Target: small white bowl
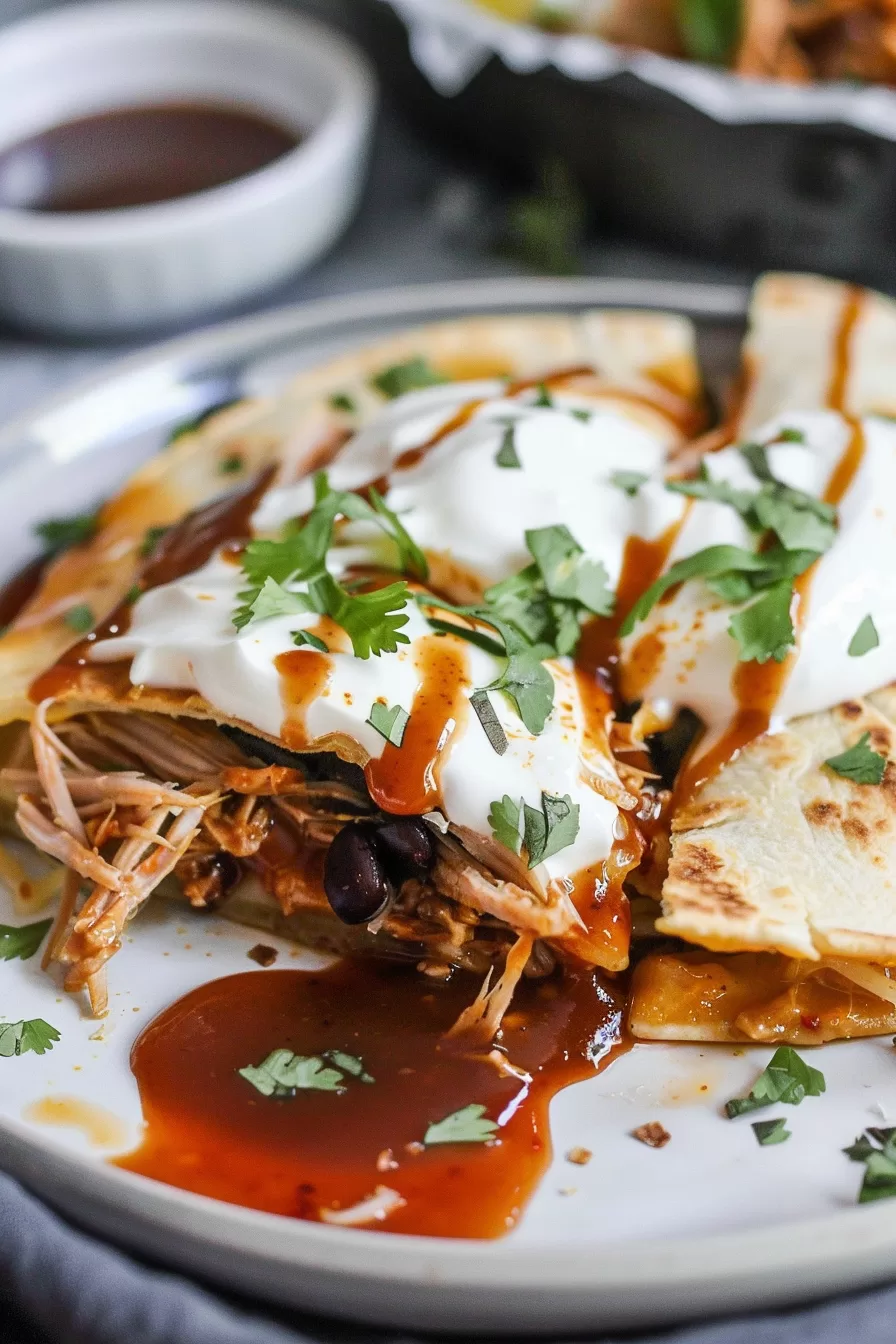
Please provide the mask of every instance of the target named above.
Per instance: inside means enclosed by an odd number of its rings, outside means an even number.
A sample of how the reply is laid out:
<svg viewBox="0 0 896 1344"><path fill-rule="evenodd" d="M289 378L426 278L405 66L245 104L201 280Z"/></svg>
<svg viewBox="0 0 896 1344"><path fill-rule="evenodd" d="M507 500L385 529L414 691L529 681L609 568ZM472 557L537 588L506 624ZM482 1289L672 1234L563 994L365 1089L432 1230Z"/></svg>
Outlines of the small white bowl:
<svg viewBox="0 0 896 1344"><path fill-rule="evenodd" d="M168 325L223 308L271 286L319 257L336 239L352 215L363 184L376 103L376 85L367 62L349 43L315 22L258 4L216 0L102 0L45 14L0 31L0 150L61 122L123 106L177 102L224 104L254 110L303 135L299 146L265 167L227 184L172 201L119 210L64 215L0 207L0 310L23 325L70 334L110 334Z"/></svg>

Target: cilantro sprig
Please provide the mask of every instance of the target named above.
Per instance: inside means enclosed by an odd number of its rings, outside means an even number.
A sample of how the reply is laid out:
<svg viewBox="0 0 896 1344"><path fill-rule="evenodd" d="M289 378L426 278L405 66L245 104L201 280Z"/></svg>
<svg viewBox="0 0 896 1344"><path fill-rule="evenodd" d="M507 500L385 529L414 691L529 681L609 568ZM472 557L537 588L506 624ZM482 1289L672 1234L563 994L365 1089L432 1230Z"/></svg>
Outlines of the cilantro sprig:
<svg viewBox="0 0 896 1344"><path fill-rule="evenodd" d="M468 1143L486 1143L493 1138L499 1127L496 1122L486 1117L486 1106L476 1103L472 1103L428 1126L423 1139L424 1146L430 1147L441 1144Z"/></svg>
<svg viewBox="0 0 896 1344"><path fill-rule="evenodd" d="M311 1090L341 1093L345 1091L346 1075L368 1084L375 1080L368 1074L359 1058L338 1050L326 1051L321 1055L301 1056L285 1048L274 1049L258 1066L247 1066L236 1071L242 1078L264 1096L282 1099L293 1097L298 1091Z"/></svg>
<svg viewBox="0 0 896 1344"><path fill-rule="evenodd" d="M52 919L33 922L19 927L0 925L0 960L11 960L17 958L25 961L35 955L52 924Z"/></svg>
<svg viewBox="0 0 896 1344"><path fill-rule="evenodd" d="M315 504L305 521L289 526L282 540L258 540L248 543L240 559L249 586L239 593L239 604L232 617L236 629L272 616L313 611L330 617L350 635L355 656L363 659L396 650L399 644L410 642L402 630L408 619L405 610L411 596L404 580L367 592L350 592L329 573L326 563L338 518L375 524L396 545L400 569L424 580L429 574L425 557L400 520L373 487L367 500L352 492L332 491L325 472L315 476ZM304 592L285 588L287 584L304 583Z"/></svg>
<svg viewBox="0 0 896 1344"><path fill-rule="evenodd" d="M858 1197L858 1203L874 1202L883 1199L896 1197L896 1127L885 1128L871 1127L858 1137L853 1144L843 1150L850 1160L864 1164L865 1169Z"/></svg>
<svg viewBox="0 0 896 1344"><path fill-rule="evenodd" d="M60 1038L58 1030L42 1019L31 1019L12 1023L4 1022L0 1024L0 1058L18 1056L30 1052L40 1055L47 1053Z"/></svg>
<svg viewBox="0 0 896 1344"><path fill-rule="evenodd" d="M780 1047L774 1054L766 1067L760 1075L747 1097L729 1100L726 1105L726 1113L730 1119L779 1102L798 1106L806 1096L818 1096L824 1093L826 1088L824 1076L820 1071L807 1064L792 1047Z"/></svg>
<svg viewBox="0 0 896 1344"><path fill-rule="evenodd" d="M870 785L880 785L886 772L887 758L870 747L870 733L866 731L852 747L837 755L826 760L824 764L835 773L856 783Z"/></svg>
<svg viewBox="0 0 896 1344"><path fill-rule="evenodd" d="M559 798L542 791L540 810L526 803L524 799L515 800L506 794L491 804L489 822L495 839L517 855L525 848L529 869L533 868L548 858L573 844L578 834L580 809L567 794Z"/></svg>

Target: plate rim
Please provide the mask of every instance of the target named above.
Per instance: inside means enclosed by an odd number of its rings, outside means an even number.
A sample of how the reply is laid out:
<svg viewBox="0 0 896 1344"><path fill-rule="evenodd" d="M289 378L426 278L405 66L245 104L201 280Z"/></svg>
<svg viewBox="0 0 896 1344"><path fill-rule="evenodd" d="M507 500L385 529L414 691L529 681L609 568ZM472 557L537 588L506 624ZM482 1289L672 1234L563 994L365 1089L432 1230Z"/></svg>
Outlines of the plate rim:
<svg viewBox="0 0 896 1344"><path fill-rule="evenodd" d="M536 1333L550 1329L658 1323L754 1306L806 1301L892 1277L896 1234L896 1206L844 1207L828 1214L739 1231L693 1237L635 1240L584 1249L514 1246L512 1242L483 1242L331 1228L231 1205L116 1168L87 1155L63 1151L21 1121L0 1119L0 1159L7 1171L81 1223L165 1260L164 1246L176 1246L179 1265L277 1301L403 1328L433 1328L433 1311L440 1306L450 1318L449 1329L487 1328L496 1332ZM353 323L413 319L512 307L631 306L723 321L744 318L749 291L741 285L602 277L559 279L513 277L383 288L292 305L172 338L108 363L45 398L0 429L0 476L44 416L155 367L182 367L231 358L261 345L294 338L297 345ZM291 1281L295 1270L306 1270L311 1280ZM349 1289L334 1301L334 1285ZM511 1309L504 1294L516 1295Z"/></svg>

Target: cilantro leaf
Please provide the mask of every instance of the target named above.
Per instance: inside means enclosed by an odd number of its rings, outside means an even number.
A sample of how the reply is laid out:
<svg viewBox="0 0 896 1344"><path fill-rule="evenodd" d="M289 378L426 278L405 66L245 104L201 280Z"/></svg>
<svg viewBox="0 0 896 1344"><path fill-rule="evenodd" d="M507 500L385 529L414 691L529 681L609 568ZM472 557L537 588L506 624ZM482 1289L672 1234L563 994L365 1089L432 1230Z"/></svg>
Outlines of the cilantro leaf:
<svg viewBox="0 0 896 1344"><path fill-rule="evenodd" d="M522 817L525 804L522 798L517 802L505 794L502 799L491 803L488 821L495 839L506 848L515 854L520 854L523 837Z"/></svg>
<svg viewBox="0 0 896 1344"><path fill-rule="evenodd" d="M391 400L401 396L408 392L447 382L448 380L432 368L424 357L416 356L404 362L385 368L370 379L371 385L385 397Z"/></svg>
<svg viewBox="0 0 896 1344"><path fill-rule="evenodd" d="M280 1048L273 1051L257 1066L247 1066L238 1070L238 1074L264 1096L282 1098L293 1096L297 1090L319 1090L337 1092L343 1091L344 1074L337 1069L327 1067L319 1056L298 1056L288 1049Z"/></svg>
<svg viewBox="0 0 896 1344"><path fill-rule="evenodd" d="M139 550L139 554L143 559L150 555L156 548L162 537L171 529L167 526L150 526L145 532Z"/></svg>
<svg viewBox="0 0 896 1344"><path fill-rule="evenodd" d="M485 1117L486 1106L473 1103L428 1126L423 1141L426 1146L450 1143L483 1143L493 1138L498 1129L497 1123Z"/></svg>
<svg viewBox="0 0 896 1344"><path fill-rule="evenodd" d="M42 1019L32 1019L11 1023L0 1023L0 1057L18 1056L29 1051L41 1055L51 1050L54 1043L60 1039L60 1033L52 1026Z"/></svg>
<svg viewBox="0 0 896 1344"><path fill-rule="evenodd" d="M399 748L402 744L406 727L409 720L409 715L399 704L390 708L379 701L375 701L372 705L367 721L386 741Z"/></svg>
<svg viewBox="0 0 896 1344"><path fill-rule="evenodd" d="M766 446L758 443L747 443L739 445L739 452L759 481L773 483L775 479L771 470Z"/></svg>
<svg viewBox="0 0 896 1344"><path fill-rule="evenodd" d="M251 605L251 621L258 621L280 616L307 613L315 609L307 595L288 591L272 578L268 576Z"/></svg>
<svg viewBox="0 0 896 1344"><path fill-rule="evenodd" d="M753 492L737 489L724 480L712 480L706 461L701 461L698 477L666 480L665 487L667 491L710 502L714 502L730 506L742 516L749 514L756 496Z"/></svg>
<svg viewBox="0 0 896 1344"><path fill-rule="evenodd" d="M27 960L36 953L53 922L50 918L17 927L0 924L0 960L9 960L16 959Z"/></svg>
<svg viewBox="0 0 896 1344"><path fill-rule="evenodd" d="M577 602L588 611L597 615L608 615L612 613L615 600L605 565L586 556L582 548L563 524L525 531L527 546L541 574L547 593L554 598Z"/></svg>
<svg viewBox="0 0 896 1344"><path fill-rule="evenodd" d="M632 498L637 494L641 486L647 482L649 478L647 474L641 472L629 470L617 470L612 472L609 479L613 486L623 491Z"/></svg>
<svg viewBox="0 0 896 1344"><path fill-rule="evenodd" d="M554 408L554 400L545 382L541 382L537 384L537 394L532 403L533 406L539 408Z"/></svg>
<svg viewBox="0 0 896 1344"><path fill-rule="evenodd" d="M830 504L777 482L769 482L764 485L754 500L753 509L757 522L763 529L773 531L788 551L809 550L824 553L833 542L836 531L836 511Z"/></svg>
<svg viewBox="0 0 896 1344"><path fill-rule="evenodd" d="M515 627L525 639L532 643L551 642L550 635L552 628L552 605L548 599L538 567L531 565L486 590L484 597L487 607L503 620ZM578 625L576 621L576 640L578 637Z"/></svg>
<svg viewBox="0 0 896 1344"><path fill-rule="evenodd" d="M677 15L678 27L686 53L694 59L716 65L727 65L738 40L741 26L741 0L678 0Z"/></svg>
<svg viewBox="0 0 896 1344"><path fill-rule="evenodd" d="M309 586L317 603L316 609L330 616L350 637L355 657L362 659L396 651L399 644L411 642L401 630L409 619L404 610L411 598L407 584L401 581L367 593L349 594L327 574Z"/></svg>
<svg viewBox="0 0 896 1344"><path fill-rule="evenodd" d="M47 553L52 554L89 541L96 533L99 523L99 510L62 518L51 518L35 525L33 531L42 542Z"/></svg>
<svg viewBox="0 0 896 1344"><path fill-rule="evenodd" d="M420 594L417 599L420 605L450 612L472 621L483 623L492 627L503 641L503 651L497 642L477 629L427 616L429 623L441 632L464 638L498 657L503 653L507 662L496 680L480 690L502 690L511 701L529 732L537 736L543 729L553 707L554 681L543 660L554 655L554 648L545 644L531 644L516 628L493 613L489 608L456 606L428 594Z"/></svg>
<svg viewBox="0 0 896 1344"><path fill-rule="evenodd" d="M330 652L325 642L312 632L304 629L299 629L293 633L292 638L293 643L296 647L309 646L315 650L326 654Z"/></svg>
<svg viewBox="0 0 896 1344"><path fill-rule="evenodd" d="M764 663L771 659L781 663L795 643L795 632L790 613L794 594L792 581L784 579L765 590L759 598L733 615L727 628L739 645L739 660Z"/></svg>
<svg viewBox="0 0 896 1344"><path fill-rule="evenodd" d="M339 1050L333 1049L324 1052L323 1057L345 1073L367 1084L371 1084L376 1081L366 1070L362 1060L358 1057Z"/></svg>
<svg viewBox="0 0 896 1344"><path fill-rule="evenodd" d="M732 1099L726 1103L726 1113L731 1118L780 1102L797 1105L807 1096L818 1096L825 1092L825 1081L821 1072L808 1065L791 1047L780 1047L774 1054L765 1069L760 1075L747 1097Z"/></svg>
<svg viewBox="0 0 896 1344"><path fill-rule="evenodd" d="M887 760L885 756L875 751L869 746L870 733L866 731L853 746L844 752L826 760L824 764L837 774L859 784L878 785L882 782L886 770Z"/></svg>
<svg viewBox="0 0 896 1344"><path fill-rule="evenodd" d="M507 751L508 743L506 735L485 689L481 689L473 692L470 696L470 703L476 714L493 750L499 755L503 755Z"/></svg>
<svg viewBox="0 0 896 1344"><path fill-rule="evenodd" d="M873 1143L866 1135L862 1134L857 1137L853 1144L842 1150L852 1161L863 1162L876 1150Z"/></svg>
<svg viewBox="0 0 896 1344"><path fill-rule="evenodd" d="M237 397L223 400L213 404L198 414L181 422L170 430L167 441L167 446L171 446L180 438L199 429L213 416L219 412L239 403L241 398Z"/></svg>
<svg viewBox="0 0 896 1344"><path fill-rule="evenodd" d="M623 620L619 631L622 636L632 633L636 625L644 619L670 588L693 578L714 579L731 572L758 572L768 569L768 557L759 555L734 545L722 544L709 547L675 563L641 595Z"/></svg>
<svg viewBox="0 0 896 1344"><path fill-rule="evenodd" d="M357 406L355 402L347 393L335 392L329 398L329 404L333 409L352 414L357 411Z"/></svg>
<svg viewBox="0 0 896 1344"><path fill-rule="evenodd" d="M858 1197L858 1204L866 1203L889 1198L896 1197L896 1159L876 1149L870 1153L865 1162L865 1173Z"/></svg>
<svg viewBox="0 0 896 1344"><path fill-rule="evenodd" d="M92 609L86 602L72 606L65 614L63 618L65 624L74 631L81 634L89 632L95 623L95 617Z"/></svg>
<svg viewBox="0 0 896 1344"><path fill-rule="evenodd" d="M801 444L806 442L806 436L804 431L791 427L781 429L775 441L787 443L797 443Z"/></svg>
<svg viewBox="0 0 896 1344"><path fill-rule="evenodd" d="M771 1146L784 1142L792 1136L791 1131L787 1130L785 1117L775 1119L752 1122L751 1127L760 1146Z"/></svg>
<svg viewBox="0 0 896 1344"><path fill-rule="evenodd" d="M852 637L848 647L848 656L853 657L861 657L880 645L879 635L872 617L869 613L863 618Z"/></svg>
<svg viewBox="0 0 896 1344"><path fill-rule="evenodd" d="M531 870L548 857L573 844L578 833L580 808L578 804L573 804L569 796L557 797L542 791L541 811L524 804L524 842L528 855L528 865Z"/></svg>
<svg viewBox="0 0 896 1344"><path fill-rule="evenodd" d="M511 422L505 428L501 444L494 461L498 467L508 469L521 469L522 465L515 446L515 422Z"/></svg>
<svg viewBox="0 0 896 1344"><path fill-rule="evenodd" d="M484 690L502 690L511 701L528 731L537 736L543 731L545 724L553 709L554 681L543 660L553 655L553 650L546 645L525 646L518 639L515 647L511 644L512 628L504 626L507 663L501 675Z"/></svg>
<svg viewBox="0 0 896 1344"><path fill-rule="evenodd" d="M219 474L226 475L241 473L245 468L245 459L240 453L231 453L219 461L218 468Z"/></svg>

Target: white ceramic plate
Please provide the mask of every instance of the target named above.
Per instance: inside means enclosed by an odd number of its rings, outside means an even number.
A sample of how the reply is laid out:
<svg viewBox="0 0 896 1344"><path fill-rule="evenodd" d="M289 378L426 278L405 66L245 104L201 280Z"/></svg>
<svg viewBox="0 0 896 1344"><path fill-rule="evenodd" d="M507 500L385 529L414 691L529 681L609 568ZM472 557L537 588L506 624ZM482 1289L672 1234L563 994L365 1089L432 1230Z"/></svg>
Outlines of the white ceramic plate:
<svg viewBox="0 0 896 1344"><path fill-rule="evenodd" d="M840 1152L864 1126L896 1122L896 1056L889 1039L826 1047L812 1057L827 1078L827 1094L786 1111L793 1139L777 1147L759 1148L747 1122L722 1119L723 1101L747 1090L769 1057L769 1050L639 1046L596 1078L559 1094L550 1110L555 1159L516 1230L498 1242L445 1241L331 1228L220 1204L110 1167L104 1158L137 1144L141 1111L127 1056L136 1033L156 1012L207 979L252 968L245 956L257 933L151 902L110 968L111 1012L99 1030L39 969L39 959L0 963L0 1019L44 1017L62 1033L52 1053L0 1060L0 1158L5 1167L85 1225L149 1254L252 1294L332 1314L411 1328L522 1332L606 1329L806 1299L882 1280L892 1273L896 1248L896 1202L854 1207L861 1171ZM474 311L515 312L607 304L667 308L695 316L711 380L734 366L746 295L728 288L581 280L439 286L336 300L226 326L134 358L0 433L0 523L6 572L29 556L33 521L94 502L159 445L171 423L224 396L273 387L298 366L400 326ZM82 1129L37 1124L30 1108L46 1096L79 1098L108 1113L104 1144L91 1144ZM630 1130L651 1119L663 1122L673 1139L663 1150L652 1150L632 1140ZM314 957L283 944L278 965L319 964ZM588 1167L571 1166L562 1156L573 1145L594 1150Z"/></svg>

